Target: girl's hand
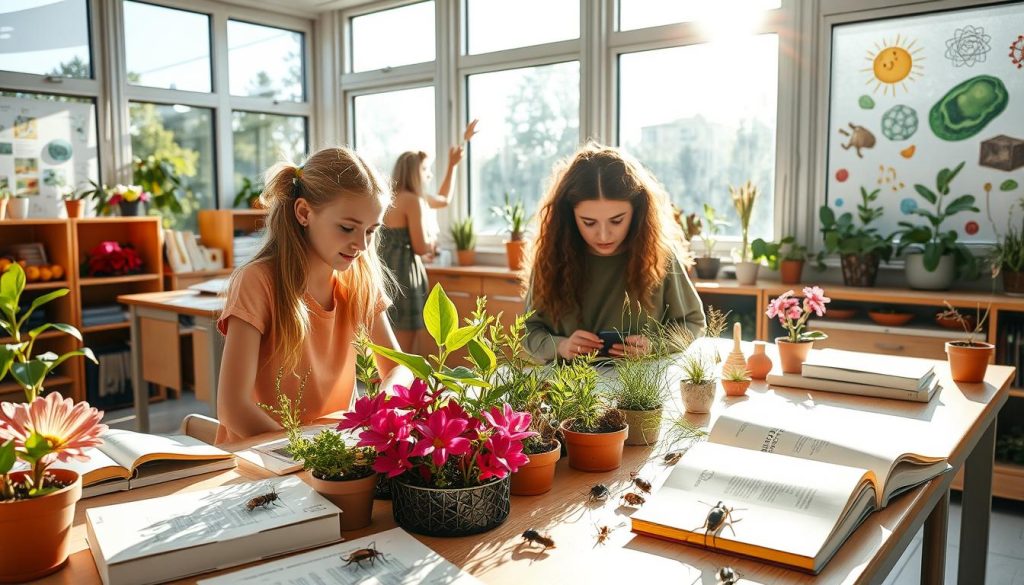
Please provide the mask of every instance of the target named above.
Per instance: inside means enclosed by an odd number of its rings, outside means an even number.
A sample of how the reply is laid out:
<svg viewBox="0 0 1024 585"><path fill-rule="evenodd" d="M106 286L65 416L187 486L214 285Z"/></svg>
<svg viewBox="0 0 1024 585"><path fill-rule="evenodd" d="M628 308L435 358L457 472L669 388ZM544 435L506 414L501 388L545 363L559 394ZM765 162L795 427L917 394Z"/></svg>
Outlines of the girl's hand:
<svg viewBox="0 0 1024 585"><path fill-rule="evenodd" d="M464 142L469 142L472 138L477 132L476 127L479 121L478 119L473 119L467 126L464 132L463 136Z"/></svg>
<svg viewBox="0 0 1024 585"><path fill-rule="evenodd" d="M460 146L453 146L449 148L448 164L449 168L456 166L462 159L464 149Z"/></svg>
<svg viewBox="0 0 1024 585"><path fill-rule="evenodd" d="M641 335L633 335L625 337L624 343L612 344L608 354L614 357L645 355L651 352L651 345L649 340L645 337Z"/></svg>
<svg viewBox="0 0 1024 585"><path fill-rule="evenodd" d="M592 353L599 350L603 347L603 342L598 336L591 332L580 330L576 330L567 338L561 341L557 348L559 355L565 359L572 359L578 356Z"/></svg>

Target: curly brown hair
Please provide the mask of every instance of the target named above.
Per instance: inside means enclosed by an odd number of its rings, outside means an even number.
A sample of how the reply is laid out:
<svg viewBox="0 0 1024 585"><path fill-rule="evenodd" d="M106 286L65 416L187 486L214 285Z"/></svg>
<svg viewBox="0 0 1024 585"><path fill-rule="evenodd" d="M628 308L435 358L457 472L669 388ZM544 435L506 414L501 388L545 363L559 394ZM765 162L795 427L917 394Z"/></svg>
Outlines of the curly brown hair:
<svg viewBox="0 0 1024 585"><path fill-rule="evenodd" d="M582 201L604 199L630 202L633 209L632 219L622 250L628 257L625 279L627 296L645 310L652 311L651 298L655 290L664 280L681 238L680 230L672 219L672 209L666 192L654 176L632 157L618 149L590 142L556 166L551 184L538 212L539 228L527 282L531 283L534 309L547 313L554 322L581 309L584 293L586 244L576 225L573 208Z"/></svg>

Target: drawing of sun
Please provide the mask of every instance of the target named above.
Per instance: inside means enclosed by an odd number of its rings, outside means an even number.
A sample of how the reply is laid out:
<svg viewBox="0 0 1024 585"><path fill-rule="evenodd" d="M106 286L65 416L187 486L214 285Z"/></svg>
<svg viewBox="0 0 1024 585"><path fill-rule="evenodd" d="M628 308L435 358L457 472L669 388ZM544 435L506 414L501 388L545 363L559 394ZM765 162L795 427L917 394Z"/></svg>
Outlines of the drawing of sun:
<svg viewBox="0 0 1024 585"><path fill-rule="evenodd" d="M914 81L920 77L923 67L920 63L925 58L917 56L923 48L915 47L916 41L897 35L895 41L891 42L883 38L881 43L876 42L874 50L867 51L866 59L871 65L861 70L870 74L866 84L875 83L874 91L876 94L881 87L883 95L890 91L895 97L898 85L905 91L909 91L906 85L906 81Z"/></svg>

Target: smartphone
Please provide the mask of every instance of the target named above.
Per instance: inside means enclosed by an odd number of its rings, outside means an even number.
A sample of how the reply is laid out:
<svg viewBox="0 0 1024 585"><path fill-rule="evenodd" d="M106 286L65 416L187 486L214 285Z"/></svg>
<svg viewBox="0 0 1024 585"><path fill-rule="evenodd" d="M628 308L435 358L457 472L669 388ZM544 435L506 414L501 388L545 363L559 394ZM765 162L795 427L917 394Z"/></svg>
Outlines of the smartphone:
<svg viewBox="0 0 1024 585"><path fill-rule="evenodd" d="M604 344L598 354L600 356L610 356L609 352L612 346L617 343L623 343L623 338L620 332L616 331L601 331L597 334Z"/></svg>

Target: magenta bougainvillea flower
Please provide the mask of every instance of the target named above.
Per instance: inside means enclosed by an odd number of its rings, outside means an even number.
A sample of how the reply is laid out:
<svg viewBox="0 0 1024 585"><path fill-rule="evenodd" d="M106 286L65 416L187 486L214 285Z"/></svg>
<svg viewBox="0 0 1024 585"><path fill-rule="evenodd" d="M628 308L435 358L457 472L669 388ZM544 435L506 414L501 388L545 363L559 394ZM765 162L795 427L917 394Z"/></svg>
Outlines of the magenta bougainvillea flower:
<svg viewBox="0 0 1024 585"><path fill-rule="evenodd" d="M425 421L417 421L413 424L419 432L420 438L415 447L414 456L422 456L431 455L433 463L436 467L441 467L446 461L449 455L463 455L469 452L471 445L469 439L462 436L468 425L468 420L463 418L449 418L446 412L442 410L437 410L429 415Z"/></svg>

